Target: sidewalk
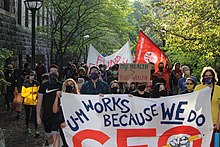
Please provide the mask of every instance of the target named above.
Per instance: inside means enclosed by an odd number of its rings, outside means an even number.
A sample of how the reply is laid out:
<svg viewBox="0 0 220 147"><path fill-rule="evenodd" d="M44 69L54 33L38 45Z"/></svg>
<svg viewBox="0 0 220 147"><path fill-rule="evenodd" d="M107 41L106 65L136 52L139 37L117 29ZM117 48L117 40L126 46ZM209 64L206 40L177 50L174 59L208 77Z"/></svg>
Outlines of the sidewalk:
<svg viewBox="0 0 220 147"><path fill-rule="evenodd" d="M44 142L43 129L43 125L39 126L40 137L38 138L34 138L34 128L31 122L32 131L31 134L27 134L26 131L24 116L24 110L22 109L21 117L18 121L15 117L15 113L11 114L8 112L6 112L4 107L0 107L0 127L2 130L4 134L5 140L5 146L8 147L42 147L42 146Z"/></svg>

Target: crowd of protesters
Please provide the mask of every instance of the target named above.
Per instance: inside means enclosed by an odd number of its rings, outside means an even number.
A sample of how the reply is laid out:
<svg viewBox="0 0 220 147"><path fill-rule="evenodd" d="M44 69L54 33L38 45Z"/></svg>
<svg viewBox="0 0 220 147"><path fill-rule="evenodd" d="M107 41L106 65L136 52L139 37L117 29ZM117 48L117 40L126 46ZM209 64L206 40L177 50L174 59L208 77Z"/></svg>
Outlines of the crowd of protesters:
<svg viewBox="0 0 220 147"><path fill-rule="evenodd" d="M50 146L52 143L56 147L60 146L60 138L62 139L63 147L67 146L61 127L62 128L66 126L60 105L60 97L62 97L62 92L66 92L70 93L79 94L98 95L103 96L106 94L128 94L129 98L135 96L145 98L158 98L173 95L190 93L204 88L208 86L212 89L212 107L213 123L215 130L220 126L218 118L219 111L218 100L220 97L220 87L215 84L218 80L217 75L214 69L210 67L205 67L201 74L200 84L198 86L197 78L191 75L191 71L189 67L185 65L181 67L180 63L175 63L173 67L169 59L166 65L162 62L157 65L152 64L150 79L150 83L142 82L136 82L128 81L124 83L119 82L118 78L119 67L118 63L108 68L103 64L96 66L91 66L90 68L85 64L73 64L72 62L68 62L67 66L60 72L58 71L58 67L54 64L50 66L47 73L45 67L42 62L39 62L35 71L28 68L28 65L24 65L24 68L21 73L18 69L14 69L12 64L8 64L1 76L7 81L1 82L1 94L4 95L7 108L6 111L11 112L16 111L16 118L19 119L22 108L22 102L23 102L25 113L25 124L27 128L27 133L30 133L29 121L32 119L35 127L35 136L39 137L38 127L42 122L47 138L45 142L45 146ZM155 72L155 67L159 69Z"/></svg>

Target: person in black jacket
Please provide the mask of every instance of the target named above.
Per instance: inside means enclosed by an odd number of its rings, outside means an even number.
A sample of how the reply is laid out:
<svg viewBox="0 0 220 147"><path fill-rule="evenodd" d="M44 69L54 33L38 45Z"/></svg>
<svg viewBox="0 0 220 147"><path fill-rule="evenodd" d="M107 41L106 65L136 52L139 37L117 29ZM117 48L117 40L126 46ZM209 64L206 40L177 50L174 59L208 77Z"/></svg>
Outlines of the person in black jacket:
<svg viewBox="0 0 220 147"><path fill-rule="evenodd" d="M13 89L12 85L13 81L12 80L13 66L12 64L8 64L4 73L5 79L7 81L6 92L5 96L5 100L7 107L7 112L10 110L12 101L13 101Z"/></svg>
<svg viewBox="0 0 220 147"><path fill-rule="evenodd" d="M173 95L172 92L167 89L166 84L166 80L163 78L158 78L158 79L157 83L153 86L151 97L153 98L157 98L169 96Z"/></svg>
<svg viewBox="0 0 220 147"><path fill-rule="evenodd" d="M14 98L12 103L12 107L11 111L14 111L14 109L17 113L16 118L18 119L20 118L20 114L22 106L22 99L23 101L21 94L22 85L24 81L24 78L22 77L20 72L19 69L15 69L12 76L12 82L13 92Z"/></svg>
<svg viewBox="0 0 220 147"><path fill-rule="evenodd" d="M150 93L146 91L146 84L147 86L146 82L138 82L137 85L137 89L136 90L131 92L129 95L130 96L135 96L145 98L150 98Z"/></svg>

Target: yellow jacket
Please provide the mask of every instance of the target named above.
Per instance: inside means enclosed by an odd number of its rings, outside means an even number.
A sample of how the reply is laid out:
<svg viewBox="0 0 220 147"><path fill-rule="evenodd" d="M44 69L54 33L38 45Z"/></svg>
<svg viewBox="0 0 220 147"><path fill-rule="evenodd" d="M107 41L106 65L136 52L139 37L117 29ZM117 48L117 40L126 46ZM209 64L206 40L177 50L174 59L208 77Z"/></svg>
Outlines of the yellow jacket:
<svg viewBox="0 0 220 147"><path fill-rule="evenodd" d="M24 105L36 105L37 103L37 96L39 88L39 83L36 81L35 80L31 81L28 80L24 82L22 86L21 95L23 98L24 96Z"/></svg>

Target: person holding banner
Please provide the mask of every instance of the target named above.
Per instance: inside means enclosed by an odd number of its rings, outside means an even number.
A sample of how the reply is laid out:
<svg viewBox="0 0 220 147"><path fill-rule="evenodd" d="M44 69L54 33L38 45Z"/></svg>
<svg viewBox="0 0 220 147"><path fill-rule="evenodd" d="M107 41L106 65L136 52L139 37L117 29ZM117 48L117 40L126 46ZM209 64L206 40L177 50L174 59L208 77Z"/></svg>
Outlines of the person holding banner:
<svg viewBox="0 0 220 147"><path fill-rule="evenodd" d="M136 90L136 84L137 83L133 82L128 81L127 83L123 83L122 87L123 85L123 93L125 94L129 94L134 91Z"/></svg>
<svg viewBox="0 0 220 147"><path fill-rule="evenodd" d="M110 92L113 94L121 94L121 90L119 82L116 80L115 80L111 82L110 85Z"/></svg>
<svg viewBox="0 0 220 147"><path fill-rule="evenodd" d="M99 79L100 75L100 70L98 66L91 66L89 70L89 76L90 80L83 84L80 90L80 93L83 94L97 95L98 94L108 94L109 92L109 87L107 83L102 80Z"/></svg>
<svg viewBox="0 0 220 147"><path fill-rule="evenodd" d="M159 78L156 84L154 85L151 96L153 98L158 98L172 95L171 91L168 90L166 86L166 80L163 78Z"/></svg>
<svg viewBox="0 0 220 147"><path fill-rule="evenodd" d="M214 128L213 134L217 130L219 130L220 124L220 91L220 86L216 85L216 84L218 81L217 75L215 71L212 67L204 67L201 74L201 78L200 80L201 82L202 83L196 86L194 91L197 91L203 89L207 87L209 87L212 89L211 98L211 102L212 116ZM211 147L215 146L214 145L214 141L212 136L212 140L210 146Z"/></svg>
<svg viewBox="0 0 220 147"><path fill-rule="evenodd" d="M59 130L61 138L63 143L63 147L68 147L68 146L65 139L64 134L61 128L64 128L66 125L63 114L62 109L60 106L60 99L62 96L62 92L77 94L79 94L78 87L76 83L72 78L69 78L67 79L63 82L62 91L57 91L55 100L53 106L53 113L58 113L59 111L59 116L60 128ZM58 145L59 147L59 144Z"/></svg>
<svg viewBox="0 0 220 147"><path fill-rule="evenodd" d="M130 97L135 96L145 98L150 98L150 93L146 91L145 92L147 83L145 82L138 82L137 85L137 90L134 91L129 94Z"/></svg>

